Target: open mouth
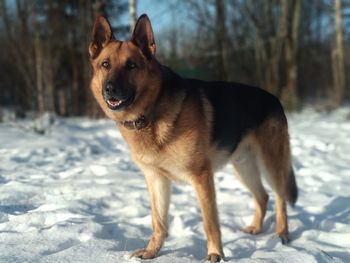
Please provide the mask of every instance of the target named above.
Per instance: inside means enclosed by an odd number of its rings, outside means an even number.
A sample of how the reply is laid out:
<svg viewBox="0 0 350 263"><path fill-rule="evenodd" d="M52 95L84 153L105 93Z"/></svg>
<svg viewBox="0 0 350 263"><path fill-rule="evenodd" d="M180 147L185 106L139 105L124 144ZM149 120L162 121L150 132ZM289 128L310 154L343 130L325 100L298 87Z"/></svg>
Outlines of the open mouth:
<svg viewBox="0 0 350 263"><path fill-rule="evenodd" d="M116 111L119 111L124 109L131 104L133 100L133 96L129 96L129 97L125 99L121 99L111 98L105 100L109 109Z"/></svg>
<svg viewBox="0 0 350 263"><path fill-rule="evenodd" d="M111 107L113 108L116 107L120 106L125 100L120 100L112 98L112 99L107 100L107 104Z"/></svg>

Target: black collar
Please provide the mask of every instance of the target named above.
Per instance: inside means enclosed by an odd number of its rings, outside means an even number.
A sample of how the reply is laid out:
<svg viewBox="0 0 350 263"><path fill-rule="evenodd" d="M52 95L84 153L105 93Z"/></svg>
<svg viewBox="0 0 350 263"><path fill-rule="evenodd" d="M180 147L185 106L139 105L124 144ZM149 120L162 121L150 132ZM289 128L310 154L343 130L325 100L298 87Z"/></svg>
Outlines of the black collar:
<svg viewBox="0 0 350 263"><path fill-rule="evenodd" d="M144 115L140 115L136 120L132 121L127 121L127 120L120 123L124 126L124 127L130 130L140 130L147 127L150 123L150 122Z"/></svg>

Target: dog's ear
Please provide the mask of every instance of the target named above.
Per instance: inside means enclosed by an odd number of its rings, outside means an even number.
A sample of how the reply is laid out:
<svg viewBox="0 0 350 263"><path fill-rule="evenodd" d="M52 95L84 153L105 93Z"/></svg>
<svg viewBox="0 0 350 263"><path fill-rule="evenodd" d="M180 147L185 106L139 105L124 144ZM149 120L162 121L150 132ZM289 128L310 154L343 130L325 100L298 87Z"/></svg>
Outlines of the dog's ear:
<svg viewBox="0 0 350 263"><path fill-rule="evenodd" d="M146 59L151 59L155 54L156 50L156 46L152 29L151 23L147 15L143 14L138 19L134 29L133 34L131 38L131 41L142 50L143 54L148 58Z"/></svg>
<svg viewBox="0 0 350 263"><path fill-rule="evenodd" d="M111 41L114 37L113 35L111 26L109 22L104 16L101 15L97 17L97 18L94 25L92 34L92 38L91 42L89 46L89 53L91 57L92 58L96 58L101 51L103 47Z"/></svg>

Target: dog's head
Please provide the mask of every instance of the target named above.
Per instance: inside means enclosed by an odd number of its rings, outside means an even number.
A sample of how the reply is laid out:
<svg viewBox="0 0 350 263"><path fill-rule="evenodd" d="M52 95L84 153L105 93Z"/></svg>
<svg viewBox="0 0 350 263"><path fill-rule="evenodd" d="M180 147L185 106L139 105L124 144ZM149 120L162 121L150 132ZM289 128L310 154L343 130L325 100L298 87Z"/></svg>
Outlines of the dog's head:
<svg viewBox="0 0 350 263"><path fill-rule="evenodd" d="M142 15L138 20L135 26L131 39L127 41L120 41L115 38L112 31L111 25L105 17L101 16L97 18L93 28L92 39L89 48L93 71L91 86L94 95L96 99L101 107L109 117L117 121L129 119L134 119L148 111L157 97L160 87L160 66L155 58L156 46L150 21L147 15Z"/></svg>

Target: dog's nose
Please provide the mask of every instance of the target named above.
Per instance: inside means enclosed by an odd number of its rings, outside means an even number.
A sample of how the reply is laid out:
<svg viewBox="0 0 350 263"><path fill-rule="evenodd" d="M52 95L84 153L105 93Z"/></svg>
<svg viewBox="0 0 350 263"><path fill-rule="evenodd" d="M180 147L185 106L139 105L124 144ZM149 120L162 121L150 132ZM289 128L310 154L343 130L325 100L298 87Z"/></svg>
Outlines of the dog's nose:
<svg viewBox="0 0 350 263"><path fill-rule="evenodd" d="M122 99L125 97L126 93L122 86L110 81L107 81L103 88L103 96L106 98L110 98L112 97L118 99Z"/></svg>
<svg viewBox="0 0 350 263"><path fill-rule="evenodd" d="M104 92L108 95L112 95L114 93L113 88L114 90L112 83L108 82L108 84L107 82L104 88Z"/></svg>

